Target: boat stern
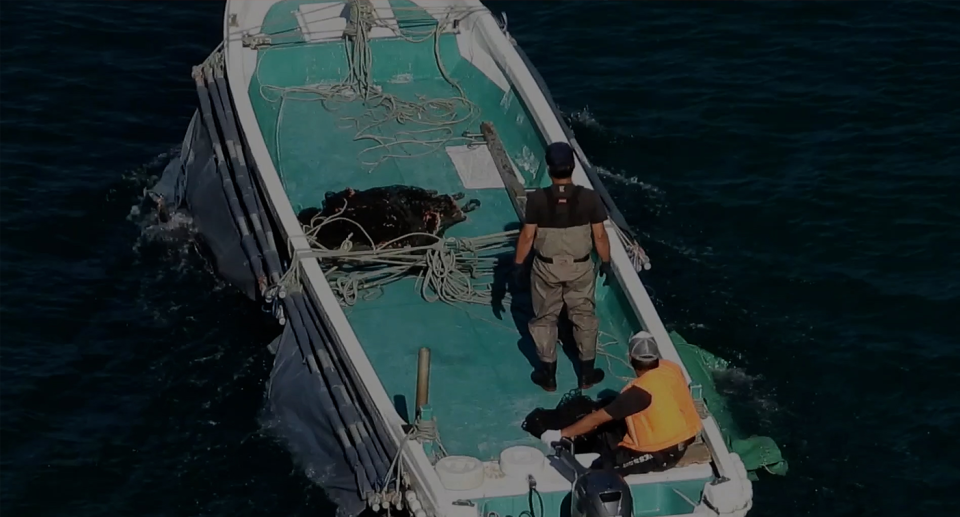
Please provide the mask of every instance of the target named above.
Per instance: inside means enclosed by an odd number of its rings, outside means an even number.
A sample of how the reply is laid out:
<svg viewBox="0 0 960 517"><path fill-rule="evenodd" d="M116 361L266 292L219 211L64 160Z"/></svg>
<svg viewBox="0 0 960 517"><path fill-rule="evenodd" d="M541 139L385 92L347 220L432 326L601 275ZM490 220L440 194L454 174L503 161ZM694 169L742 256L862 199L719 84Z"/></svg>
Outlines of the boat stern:
<svg viewBox="0 0 960 517"><path fill-rule="evenodd" d="M624 478L609 471L586 470L597 455L588 453L575 455L579 468L573 468L558 455L541 456L543 464L526 463L523 468L500 461L484 462L481 467L484 473L482 484L474 488L447 491L447 495L453 499L444 514L453 517L654 517L691 515L721 517L743 517L752 507L752 485L738 457L732 458L739 466L735 477L717 477L710 462L676 467L665 472L631 475ZM467 469L458 472L456 481L442 476L440 480L449 483L463 482L469 473ZM448 464L463 460L454 457Z"/></svg>

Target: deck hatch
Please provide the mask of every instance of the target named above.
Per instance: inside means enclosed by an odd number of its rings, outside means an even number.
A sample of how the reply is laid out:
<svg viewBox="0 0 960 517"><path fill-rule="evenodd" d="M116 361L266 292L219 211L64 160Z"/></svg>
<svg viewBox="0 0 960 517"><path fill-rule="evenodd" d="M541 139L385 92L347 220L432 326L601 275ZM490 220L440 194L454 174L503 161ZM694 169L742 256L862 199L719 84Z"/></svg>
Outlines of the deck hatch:
<svg viewBox="0 0 960 517"><path fill-rule="evenodd" d="M347 22L346 17L349 13L349 9L344 2L325 2L319 3L301 4L295 14L303 39L308 42L333 41L342 39Z"/></svg>
<svg viewBox="0 0 960 517"><path fill-rule="evenodd" d="M311 42L336 41L343 38L350 14L350 6L342 1L303 4L293 13L298 23L304 41ZM374 16L381 22L372 28L369 35L371 39L397 37L397 20L388 0L371 0L370 4L374 10Z"/></svg>
<svg viewBox="0 0 960 517"><path fill-rule="evenodd" d="M451 146L445 149L455 167L465 189L475 190L486 189L504 189L505 187L487 145L475 145ZM522 182L523 178L517 173L518 178ZM516 174L516 167L514 166L514 173Z"/></svg>

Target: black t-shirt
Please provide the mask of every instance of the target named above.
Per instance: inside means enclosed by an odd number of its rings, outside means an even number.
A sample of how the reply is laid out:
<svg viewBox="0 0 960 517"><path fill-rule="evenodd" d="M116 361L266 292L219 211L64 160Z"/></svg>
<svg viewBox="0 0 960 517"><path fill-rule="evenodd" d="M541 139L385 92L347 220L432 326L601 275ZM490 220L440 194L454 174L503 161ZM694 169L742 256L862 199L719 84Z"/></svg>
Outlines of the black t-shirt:
<svg viewBox="0 0 960 517"><path fill-rule="evenodd" d="M543 188L528 193L525 215L525 224L535 224L539 227L548 228L565 228L605 222L607 218L607 212L600 196L593 190L569 184L551 186L549 195ZM555 209L551 212L551 201L555 204ZM572 198L576 192L576 200ZM575 209L570 213L571 208Z"/></svg>
<svg viewBox="0 0 960 517"><path fill-rule="evenodd" d="M641 388L634 386L622 392L609 404L603 409L615 420L621 420L646 409L650 405L652 398L650 394Z"/></svg>

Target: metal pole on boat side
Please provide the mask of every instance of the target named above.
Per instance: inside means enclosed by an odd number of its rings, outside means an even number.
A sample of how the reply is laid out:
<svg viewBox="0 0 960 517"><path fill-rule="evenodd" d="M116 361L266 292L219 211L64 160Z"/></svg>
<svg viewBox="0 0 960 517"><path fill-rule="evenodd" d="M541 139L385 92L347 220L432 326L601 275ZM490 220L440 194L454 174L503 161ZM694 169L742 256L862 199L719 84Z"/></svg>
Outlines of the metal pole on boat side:
<svg viewBox="0 0 960 517"><path fill-rule="evenodd" d="M276 284L280 278L280 270L279 259L268 244L257 200L256 188L250 175L235 119L224 75L222 57L214 61L214 67L205 67L205 77L225 138L233 167L235 181L241 192L241 199L253 228L253 232L260 246L260 250L265 260L271 283Z"/></svg>
<svg viewBox="0 0 960 517"><path fill-rule="evenodd" d="M278 275L282 275L283 269L282 264L276 243L275 232L272 224L274 224L265 207L264 191L260 181L259 171L249 149L249 145L244 145L242 150L251 176L251 181L255 194L254 198L260 218L263 224L267 247L265 253L268 265L274 263L274 267ZM242 127L238 127L239 135L240 140L245 143L246 139L242 131ZM275 281L273 285L277 285L280 281Z"/></svg>
<svg viewBox="0 0 960 517"><path fill-rule="evenodd" d="M434 431L432 407L429 404L429 384L430 364L431 350L425 346L419 349L418 358L417 381L415 401L415 409L418 425L422 426L423 430L430 429ZM421 443L426 454L430 458L434 453L434 444L429 435L424 435L421 439Z"/></svg>
<svg viewBox="0 0 960 517"><path fill-rule="evenodd" d="M360 463L371 486L376 485L378 479L387 474L387 468L380 458L371 453L370 436L362 422L357 406L348 397L344 382L335 368L332 358L323 346L318 331L311 321L302 292L296 291L288 295L283 301L291 300L293 304L291 317L294 323L301 325L306 329L308 339L311 344L310 357L313 361L319 360L319 373L321 380L321 390L328 389L336 405L336 411L344 430L358 453Z"/></svg>
<svg viewBox="0 0 960 517"><path fill-rule="evenodd" d="M205 84L203 66L198 66L193 68L193 77L195 81L200 103L202 116L209 135L216 159L216 164L227 200L230 212L241 238L241 245L246 255L254 276L259 280L263 275L260 252L247 224L246 217L240 205L232 177L227 169L226 159L222 148L220 136L212 113L210 93Z"/></svg>
<svg viewBox="0 0 960 517"><path fill-rule="evenodd" d="M294 299L295 294L282 299L290 318L287 324L292 325L299 348L310 373L318 377L319 393L321 405L340 444L344 451L347 461L357 478L359 494L365 495L372 490L373 485L364 466L357 449L352 442L349 435L344 422L323 377L323 373L314 356L310 340Z"/></svg>
<svg viewBox="0 0 960 517"><path fill-rule="evenodd" d="M389 443L384 441L384 437L389 436L386 430L366 406L366 400L360 396L348 371L338 362L334 360L333 365L347 391L347 397L357 406L363 425L361 432L368 432L374 449L374 460L378 470L378 474L382 479L386 472L385 467L396 452L395 447L391 449L386 448ZM312 300L309 296L304 296L304 303L309 317L312 321L327 352L332 357L342 357L343 352L335 347L335 342L319 312Z"/></svg>
<svg viewBox="0 0 960 517"><path fill-rule="evenodd" d="M233 184L238 191L239 199L244 210L244 216L252 227L251 231L258 243L258 251L262 259L263 233L259 218L251 214L251 202L247 191L249 186L245 168L242 164L243 159L239 154L238 145L232 131L218 88L213 69L217 65L218 59L212 59L202 66L207 89L212 105L212 109L220 126L220 135L225 151L227 170L232 175ZM267 280L262 271L261 263L261 273L257 275L257 283L261 296L265 292ZM216 52L214 58L219 56Z"/></svg>
<svg viewBox="0 0 960 517"><path fill-rule="evenodd" d="M417 384L416 391L416 411L419 414L421 408L428 404L429 392L430 355L430 349L426 347L422 347L419 351L418 358Z"/></svg>
<svg viewBox="0 0 960 517"><path fill-rule="evenodd" d="M274 286L278 286L283 272L282 262L277 248L275 234L272 221L264 207L263 188L258 180L259 172L251 155L247 145L243 145L243 155L249 171L251 184L254 192L254 201L256 205L256 209L262 223L266 243L266 247L263 251L268 267L268 272L273 280L275 274L277 279L272 281ZM245 144L246 140L242 132L242 128L238 127L238 138Z"/></svg>

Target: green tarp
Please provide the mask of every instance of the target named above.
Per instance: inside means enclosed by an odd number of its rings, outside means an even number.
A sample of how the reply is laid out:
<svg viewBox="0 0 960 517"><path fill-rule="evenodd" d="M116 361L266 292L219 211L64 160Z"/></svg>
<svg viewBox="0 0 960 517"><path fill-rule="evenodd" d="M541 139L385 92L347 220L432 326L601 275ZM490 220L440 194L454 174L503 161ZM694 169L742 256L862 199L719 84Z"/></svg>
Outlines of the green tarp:
<svg viewBox="0 0 960 517"><path fill-rule="evenodd" d="M678 333L670 331L670 337L691 377L693 386L700 385L699 394L706 406L717 421L728 448L740 456L751 479L756 480L758 471L764 471L776 475L787 475L788 465L777 445L772 438L764 436L746 435L737 425L727 406L726 401L717 391L713 374L728 369L730 364L725 360L715 356L688 342ZM696 398L698 390L693 390Z"/></svg>

